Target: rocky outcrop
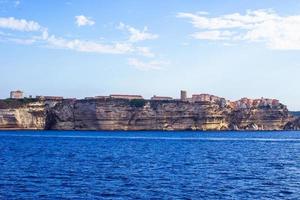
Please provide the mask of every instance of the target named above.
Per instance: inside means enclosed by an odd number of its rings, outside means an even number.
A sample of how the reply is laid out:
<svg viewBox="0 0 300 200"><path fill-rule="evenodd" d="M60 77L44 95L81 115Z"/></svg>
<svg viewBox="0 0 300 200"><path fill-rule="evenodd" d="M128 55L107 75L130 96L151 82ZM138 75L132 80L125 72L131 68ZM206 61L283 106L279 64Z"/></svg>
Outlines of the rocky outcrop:
<svg viewBox="0 0 300 200"><path fill-rule="evenodd" d="M283 130L286 124L289 122L290 118L288 111L284 106L274 109L268 107L258 108L260 109L255 108L234 110L230 113L229 118L229 123L231 127L237 127L234 129L239 130Z"/></svg>
<svg viewBox="0 0 300 200"><path fill-rule="evenodd" d="M285 125L284 130L300 130L300 117L294 117L293 120L292 120Z"/></svg>
<svg viewBox="0 0 300 200"><path fill-rule="evenodd" d="M129 100L83 100L77 101L70 105L70 103L64 103L56 105L51 111L52 124L51 129L63 129L63 127L67 127L67 129L84 130L215 130L226 129L226 109L222 109L216 104L191 103L179 101L168 102L154 101L146 101L144 106L138 107L132 105L131 106Z"/></svg>
<svg viewBox="0 0 300 200"><path fill-rule="evenodd" d="M283 130L285 126L289 121L289 116L287 108L282 105L276 108L264 107L252 109L243 109L235 110L227 106L222 106L216 103L204 102L197 102L193 103L181 101L145 101L144 105L140 107L133 106L128 100L115 100L107 99L105 100L84 100L74 101L71 105L70 102L58 104L51 110L51 124L50 129L92 130Z"/></svg>
<svg viewBox="0 0 300 200"><path fill-rule="evenodd" d="M42 102L26 102L22 104L11 104L13 105L9 104L11 103L3 104L3 101L1 105L0 103L0 130L3 129L7 130L12 129L25 129L42 130L45 128L46 118L46 111L45 104Z"/></svg>
<svg viewBox="0 0 300 200"><path fill-rule="evenodd" d="M226 105L210 102L191 102L175 100L169 101L140 100L140 102L136 102L123 99L92 99L90 100L75 100L45 101L37 100L30 102L25 102L21 103L11 102L3 104L4 99L0 101L0 129L40 129L63 130L293 130L297 128L300 123L290 116L284 104L273 108L267 107L236 109Z"/></svg>

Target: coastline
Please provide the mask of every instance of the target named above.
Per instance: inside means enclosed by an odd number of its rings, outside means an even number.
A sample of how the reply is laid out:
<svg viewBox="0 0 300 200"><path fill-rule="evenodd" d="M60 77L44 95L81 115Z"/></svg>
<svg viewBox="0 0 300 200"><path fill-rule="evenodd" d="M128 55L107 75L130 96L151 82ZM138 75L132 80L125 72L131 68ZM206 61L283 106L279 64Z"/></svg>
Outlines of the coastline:
<svg viewBox="0 0 300 200"><path fill-rule="evenodd" d="M300 130L99 130L101 129L97 130L89 129L91 130L86 129L82 130L76 129L77 130L65 129L66 130L60 129L24 129L20 128L14 129L15 128L12 128L8 129L0 129L0 132L13 132L17 131L26 132L26 131L33 132L113 132L130 132L128 133L137 132L163 132L167 133L176 132L187 132L195 133L199 132L208 133L219 132L217 133L236 132L262 132L300 132Z"/></svg>
<svg viewBox="0 0 300 200"><path fill-rule="evenodd" d="M192 102L177 100L166 101L144 100L135 101L124 99L107 99L75 100L47 100L31 99L30 101L16 100L0 100L0 130L35 130L40 131L44 130L101 131L193 131L269 131L300 130L300 118L291 115L285 105L281 104L274 106L260 106L245 108L237 108L218 102Z"/></svg>

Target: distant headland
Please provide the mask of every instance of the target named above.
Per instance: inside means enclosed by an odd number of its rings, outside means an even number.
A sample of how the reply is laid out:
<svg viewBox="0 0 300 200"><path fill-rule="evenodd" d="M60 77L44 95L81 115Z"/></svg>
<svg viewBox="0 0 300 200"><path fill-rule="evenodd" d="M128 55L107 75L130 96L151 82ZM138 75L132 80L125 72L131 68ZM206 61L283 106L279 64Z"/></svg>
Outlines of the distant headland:
<svg viewBox="0 0 300 200"><path fill-rule="evenodd" d="M106 96L87 97L83 99L69 98L65 98L58 96L39 96L33 97L30 95L24 98L24 92L17 90L10 93L10 98L6 99L0 100L0 130L106 130L300 130L300 119L289 112L286 106L281 103L278 99L265 98L254 99L244 98L235 101L231 101L224 98L208 94L194 94L189 98L186 91L181 91L178 100L171 97L154 95L151 99L145 99L140 95L135 95L113 94Z"/></svg>

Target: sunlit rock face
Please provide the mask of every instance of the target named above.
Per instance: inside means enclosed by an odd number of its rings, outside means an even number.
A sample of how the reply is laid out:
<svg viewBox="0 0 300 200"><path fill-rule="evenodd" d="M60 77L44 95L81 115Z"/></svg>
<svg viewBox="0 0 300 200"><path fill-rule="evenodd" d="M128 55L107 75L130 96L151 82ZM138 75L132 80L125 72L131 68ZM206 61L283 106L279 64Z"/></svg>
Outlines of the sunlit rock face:
<svg viewBox="0 0 300 200"><path fill-rule="evenodd" d="M282 130L289 120L288 110L283 106L275 108L258 108L240 109L236 110L230 107L218 105L217 103L201 102L197 102L193 103L180 101L146 101L142 107L137 107L130 105L130 102L126 100L81 100L75 101L71 104L65 102L58 104L50 110L51 119L51 123L50 129L64 129L87 130Z"/></svg>
<svg viewBox="0 0 300 200"><path fill-rule="evenodd" d="M147 100L140 102L133 102L129 100L119 99L93 99L85 100L37 101L18 103L4 103L0 101L0 129L28 129L81 130L293 130L299 127L299 122L290 116L285 106L281 105L273 108L269 107L262 107L237 109L232 107L214 102L191 102L175 100L167 101L159 101Z"/></svg>
<svg viewBox="0 0 300 200"><path fill-rule="evenodd" d="M14 129L33 129L42 130L45 128L46 118L46 108L44 102L34 102L30 103L26 103L21 105L0 105L0 129L7 129L5 130Z"/></svg>
<svg viewBox="0 0 300 200"><path fill-rule="evenodd" d="M267 108L244 109L236 110L232 111L229 116L229 120L230 126L234 126L234 125L240 130L283 130L285 125L287 124L290 119L290 117L288 113L288 110L282 106L282 108L275 108L277 109Z"/></svg>

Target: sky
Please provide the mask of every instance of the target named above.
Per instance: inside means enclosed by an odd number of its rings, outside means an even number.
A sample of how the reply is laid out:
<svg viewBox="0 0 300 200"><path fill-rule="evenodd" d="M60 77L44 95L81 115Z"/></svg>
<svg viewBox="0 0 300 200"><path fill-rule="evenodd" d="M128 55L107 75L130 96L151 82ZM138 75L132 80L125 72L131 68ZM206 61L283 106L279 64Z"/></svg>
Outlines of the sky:
<svg viewBox="0 0 300 200"><path fill-rule="evenodd" d="M223 97L230 100L237 100L243 97L256 98L277 98L291 110L300 110L300 33L300 0L294 0L188 0L116 0L112 1L106 0L0 0L0 98L8 98L9 91L20 89L27 95L52 95L81 98L92 96L115 94L140 94L147 98L156 95L179 97L181 90L187 90L189 97L193 94L208 93Z"/></svg>

